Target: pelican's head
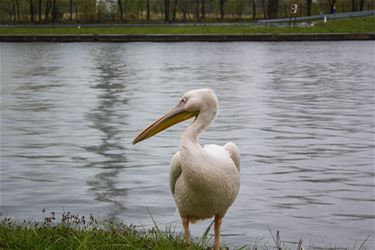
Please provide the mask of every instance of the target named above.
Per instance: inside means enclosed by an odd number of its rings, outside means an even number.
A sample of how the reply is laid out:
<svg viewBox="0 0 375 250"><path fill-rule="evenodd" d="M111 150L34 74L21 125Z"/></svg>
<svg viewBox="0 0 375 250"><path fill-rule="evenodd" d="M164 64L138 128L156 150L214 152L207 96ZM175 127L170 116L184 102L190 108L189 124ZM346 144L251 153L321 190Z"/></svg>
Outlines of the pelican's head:
<svg viewBox="0 0 375 250"><path fill-rule="evenodd" d="M208 112L211 114L212 118L215 117L218 107L218 101L216 96L211 89L198 89L194 90L191 90L184 94L181 98L176 106L169 112L157 120L145 129L133 140L133 145L152 136L180 122L187 120L191 118L196 117L202 112L206 113Z"/></svg>

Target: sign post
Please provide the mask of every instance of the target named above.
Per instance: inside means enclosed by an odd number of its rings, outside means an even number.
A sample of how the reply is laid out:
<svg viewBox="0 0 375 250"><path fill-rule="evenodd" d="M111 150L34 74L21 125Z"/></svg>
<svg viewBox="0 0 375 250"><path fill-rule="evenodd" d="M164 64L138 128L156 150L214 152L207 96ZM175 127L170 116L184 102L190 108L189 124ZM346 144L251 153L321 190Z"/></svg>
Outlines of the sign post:
<svg viewBox="0 0 375 250"><path fill-rule="evenodd" d="M291 26L291 21L294 16L294 28L296 24L296 18L298 7L298 5L296 4L292 4L291 7L290 12L289 27Z"/></svg>

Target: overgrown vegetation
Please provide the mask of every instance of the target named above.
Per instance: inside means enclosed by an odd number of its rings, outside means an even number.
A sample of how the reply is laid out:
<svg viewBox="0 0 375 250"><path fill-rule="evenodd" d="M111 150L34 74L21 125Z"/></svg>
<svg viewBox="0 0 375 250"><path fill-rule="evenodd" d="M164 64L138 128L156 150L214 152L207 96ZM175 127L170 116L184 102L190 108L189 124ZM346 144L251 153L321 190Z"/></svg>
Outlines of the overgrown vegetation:
<svg viewBox="0 0 375 250"><path fill-rule="evenodd" d="M156 25L134 26L129 26L121 27L117 26L95 27L47 27L14 27L0 28L0 34L84 34L243 34L266 33L347 33L370 32L375 32L375 17L366 17L328 21L328 23L323 23L323 21L312 22L313 26L309 25L302 27L278 27L272 26L258 27L244 24L240 25L187 25L183 26L173 25Z"/></svg>

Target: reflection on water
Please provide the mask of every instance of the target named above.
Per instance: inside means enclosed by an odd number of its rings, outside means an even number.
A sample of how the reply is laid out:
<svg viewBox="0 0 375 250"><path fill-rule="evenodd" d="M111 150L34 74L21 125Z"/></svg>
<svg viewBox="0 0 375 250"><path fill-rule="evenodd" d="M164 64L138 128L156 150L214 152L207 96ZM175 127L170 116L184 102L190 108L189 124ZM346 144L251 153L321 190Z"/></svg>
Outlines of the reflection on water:
<svg viewBox="0 0 375 250"><path fill-rule="evenodd" d="M117 177L119 173L123 168L126 161L126 153L125 146L120 143L121 139L119 132L120 128L126 126L126 113L116 110L127 104L127 98L121 97L122 93L126 91L126 85L121 80L126 72L126 65L123 65L120 55L122 51L118 48L112 46L100 48L94 55L94 67L92 70L96 76L97 81L93 87L97 92L98 105L86 115L88 120L92 121L92 128L96 129L100 135L101 144L84 147L88 152L101 156L100 160L88 162L84 167L91 168L99 168L100 172L96 174L94 178L87 181L88 186L92 186L91 190L95 193L95 199L101 202L109 202L113 204L108 212L109 219L112 220L124 210L124 206L119 198L124 199L126 195L126 190L117 188Z"/></svg>
<svg viewBox="0 0 375 250"><path fill-rule="evenodd" d="M174 203L169 191L168 168L170 158L178 148L180 135L186 124L181 124L145 142L132 146L131 141L138 131L175 105L180 95L189 89L207 87L214 89L220 99L220 111L218 117L201 139L201 143L225 144L228 140L235 142L241 150L241 188L239 196L225 218L223 228L224 241L237 244L270 238L266 224L281 231L284 240L313 242L317 245L350 246L370 235L369 245L374 243L374 72L374 42L320 42L316 43L203 43L55 44L1 44L1 211L12 217L38 219L41 209L87 214L91 212L100 218L147 226L153 225L145 207L150 209L154 217L160 225L171 224L181 230ZM192 227L193 235L200 235L209 222ZM273 244L264 240L263 244Z"/></svg>

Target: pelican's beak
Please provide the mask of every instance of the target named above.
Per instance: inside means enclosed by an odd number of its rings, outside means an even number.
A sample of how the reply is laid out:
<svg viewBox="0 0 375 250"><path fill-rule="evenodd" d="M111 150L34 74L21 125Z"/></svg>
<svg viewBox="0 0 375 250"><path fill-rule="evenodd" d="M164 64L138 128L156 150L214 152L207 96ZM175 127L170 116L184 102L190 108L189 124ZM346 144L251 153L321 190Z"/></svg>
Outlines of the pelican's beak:
<svg viewBox="0 0 375 250"><path fill-rule="evenodd" d="M182 105L178 104L176 107L166 114L157 120L145 129L133 140L133 144L135 144L148 138L178 123L194 117L197 116L198 112L190 112L186 110L185 109Z"/></svg>

